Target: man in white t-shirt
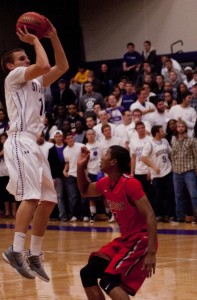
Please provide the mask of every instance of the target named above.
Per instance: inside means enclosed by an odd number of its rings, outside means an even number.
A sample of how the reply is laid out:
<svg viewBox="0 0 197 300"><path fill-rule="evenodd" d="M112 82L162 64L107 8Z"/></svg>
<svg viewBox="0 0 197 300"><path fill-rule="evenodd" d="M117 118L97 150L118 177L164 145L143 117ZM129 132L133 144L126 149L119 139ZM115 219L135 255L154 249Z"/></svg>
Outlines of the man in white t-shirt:
<svg viewBox="0 0 197 300"><path fill-rule="evenodd" d="M156 207L156 214L159 221L169 222L169 218L173 212L174 202L173 182L172 175L172 168L171 163L169 157L170 151L171 153L171 148L168 142L164 137L165 133L162 126L156 125L151 128L152 139L146 143L143 149L141 159L143 163L147 165L150 169L151 176L154 194L154 198Z"/></svg>
<svg viewBox="0 0 197 300"><path fill-rule="evenodd" d="M147 94L145 89L143 88L142 88L138 90L137 93L138 98L137 101L130 106L130 110L133 112L136 108L140 109L142 113L142 121L149 121L151 113L155 111L155 105L147 100Z"/></svg>
<svg viewBox="0 0 197 300"><path fill-rule="evenodd" d="M167 122L169 121L169 113L166 109L166 107L163 99L157 99L155 104L156 110L156 111L151 114L150 117L151 126L157 125L161 125L166 133Z"/></svg>
<svg viewBox="0 0 197 300"><path fill-rule="evenodd" d="M132 114L130 110L125 110L122 112L123 118L123 123L117 126L115 130L115 136L120 139L120 144L122 147L126 147L125 142L126 144L127 138L127 131L132 121Z"/></svg>
<svg viewBox="0 0 197 300"><path fill-rule="evenodd" d="M63 173L66 178L66 186L68 197L69 202L69 206L72 217L70 220L71 222L75 222L80 218L81 214L81 196L78 188L77 181L77 161L79 156L81 152L81 148L84 147L84 144L75 142L72 133L67 133L65 137L65 141L67 145L63 151L63 154L65 162L65 166L63 172Z"/></svg>
<svg viewBox="0 0 197 300"><path fill-rule="evenodd" d="M192 94L188 91L182 95L182 102L183 103L172 106L169 112L169 119L181 120L185 121L188 129L187 135L191 137L193 134L194 127L196 122L197 114L194 108L190 106L192 98Z"/></svg>
<svg viewBox="0 0 197 300"><path fill-rule="evenodd" d="M100 154L101 158L106 152L109 147L115 145L120 145L120 139L114 136L112 136L111 125L112 124L104 124L101 129L104 137L103 138L99 143Z"/></svg>
<svg viewBox="0 0 197 300"><path fill-rule="evenodd" d="M99 142L103 137L103 134L101 129L104 124L110 124L112 135L116 134L115 133L116 125L113 124L108 122L108 115L106 111L104 110L100 110L98 114L99 114L100 121L101 122L92 128L94 129L96 133L96 137Z"/></svg>
<svg viewBox="0 0 197 300"><path fill-rule="evenodd" d="M141 121L136 122L136 127L137 137L133 138L130 143L129 148L130 148L131 162L131 175L138 179L142 184L144 190L148 198L151 202L152 195L151 188L152 190L150 174L150 170L148 166L142 162L141 157L143 149L147 141L150 141L152 138L148 135L147 135L144 123Z"/></svg>

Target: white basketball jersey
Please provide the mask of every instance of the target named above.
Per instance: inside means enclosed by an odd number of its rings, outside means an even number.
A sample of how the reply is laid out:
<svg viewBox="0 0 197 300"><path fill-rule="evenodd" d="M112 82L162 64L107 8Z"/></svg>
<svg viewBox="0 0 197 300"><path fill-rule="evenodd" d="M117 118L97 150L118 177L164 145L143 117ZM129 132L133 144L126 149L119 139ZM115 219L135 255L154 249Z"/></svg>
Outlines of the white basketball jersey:
<svg viewBox="0 0 197 300"><path fill-rule="evenodd" d="M10 122L10 128L9 132L18 131L22 131L31 133L35 135L39 135L42 131L44 127L43 124L45 107L44 106L44 97L42 85L42 76L27 82L24 79L26 67L18 67L9 73L5 80L5 95L8 114Z"/></svg>

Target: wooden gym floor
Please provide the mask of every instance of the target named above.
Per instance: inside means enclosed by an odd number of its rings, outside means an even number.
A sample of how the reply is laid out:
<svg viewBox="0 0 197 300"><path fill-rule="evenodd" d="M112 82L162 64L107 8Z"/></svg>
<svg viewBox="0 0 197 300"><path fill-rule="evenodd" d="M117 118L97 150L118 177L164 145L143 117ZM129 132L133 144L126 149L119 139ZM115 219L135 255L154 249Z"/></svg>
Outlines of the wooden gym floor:
<svg viewBox="0 0 197 300"><path fill-rule="evenodd" d="M43 248L45 252L45 258L44 263L46 271L51 278L50 282L46 283L37 278L34 280L28 280L21 277L0 257L0 300L75 300L87 300L80 281L79 271L86 263L90 252L95 251L101 246L119 235L117 223L110 224L106 221L98 221L93 224L80 222L73 224L71 223L49 222L47 231L45 236ZM159 249L157 255L157 266L156 273L151 279L147 279L138 293L133 299L138 300L197 300L197 225L195 224L166 224L158 223ZM1 235L0 252L3 252L12 242L14 230L14 220L0 219L0 229ZM28 248L29 237L26 243Z"/></svg>

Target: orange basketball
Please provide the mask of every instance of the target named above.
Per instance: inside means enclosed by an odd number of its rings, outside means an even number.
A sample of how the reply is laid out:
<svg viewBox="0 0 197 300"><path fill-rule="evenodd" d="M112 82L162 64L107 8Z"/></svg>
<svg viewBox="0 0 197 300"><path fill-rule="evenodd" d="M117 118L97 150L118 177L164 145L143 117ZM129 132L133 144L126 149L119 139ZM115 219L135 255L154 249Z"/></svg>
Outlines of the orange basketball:
<svg viewBox="0 0 197 300"><path fill-rule="evenodd" d="M49 25L47 21L44 16L39 14L40 13L32 12L27 12L22 15L21 15L17 21L16 26L16 30L19 28L23 30L24 29L24 25L26 25L28 32L35 35L40 39L47 34L47 33L49 29Z"/></svg>

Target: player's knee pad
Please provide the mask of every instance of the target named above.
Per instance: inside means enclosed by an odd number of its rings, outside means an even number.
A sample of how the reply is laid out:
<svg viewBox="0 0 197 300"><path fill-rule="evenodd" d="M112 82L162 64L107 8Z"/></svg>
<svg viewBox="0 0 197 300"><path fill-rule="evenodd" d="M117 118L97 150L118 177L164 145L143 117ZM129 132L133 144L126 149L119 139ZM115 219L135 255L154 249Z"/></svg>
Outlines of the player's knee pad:
<svg viewBox="0 0 197 300"><path fill-rule="evenodd" d="M121 280L120 275L113 275L106 273L105 273L101 279L100 281L100 285L103 290L108 294L110 293L110 291L119 285L120 281Z"/></svg>
<svg viewBox="0 0 197 300"><path fill-rule="evenodd" d="M103 276L104 272L107 267L109 263L109 261L100 257L96 256L92 256L94 257L90 258L88 263L85 267L80 270L80 275L82 283L85 288L97 285L97 280Z"/></svg>

